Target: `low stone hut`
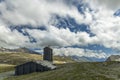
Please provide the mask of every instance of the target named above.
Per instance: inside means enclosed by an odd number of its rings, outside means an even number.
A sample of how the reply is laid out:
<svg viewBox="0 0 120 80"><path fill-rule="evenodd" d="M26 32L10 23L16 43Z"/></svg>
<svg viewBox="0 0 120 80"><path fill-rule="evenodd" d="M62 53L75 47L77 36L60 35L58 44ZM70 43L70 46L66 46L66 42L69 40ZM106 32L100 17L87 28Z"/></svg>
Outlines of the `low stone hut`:
<svg viewBox="0 0 120 80"><path fill-rule="evenodd" d="M33 61L29 62L16 66L15 75L21 75L30 73L35 72L41 72L51 70L56 69L56 66L53 65L52 62L46 61Z"/></svg>
<svg viewBox="0 0 120 80"><path fill-rule="evenodd" d="M35 72L41 72L51 70L56 69L56 65L55 67L52 62L53 62L53 52L51 48L50 47L46 47L45 46L44 51L43 61L32 61L19 65L15 67L15 75L21 75L30 73Z"/></svg>

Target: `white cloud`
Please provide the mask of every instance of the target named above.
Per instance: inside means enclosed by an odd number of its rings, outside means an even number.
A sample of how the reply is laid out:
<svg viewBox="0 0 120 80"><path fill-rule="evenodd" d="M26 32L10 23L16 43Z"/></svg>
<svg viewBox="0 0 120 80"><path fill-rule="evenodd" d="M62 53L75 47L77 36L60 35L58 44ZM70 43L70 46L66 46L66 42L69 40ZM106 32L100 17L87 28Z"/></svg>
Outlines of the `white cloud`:
<svg viewBox="0 0 120 80"><path fill-rule="evenodd" d="M36 43L42 46L48 46L46 45L55 46L69 46L76 45L80 46L82 45L86 45L90 43L90 44L94 44L97 40L96 36L91 38L86 32L80 32L76 33L72 32L67 28L68 29L59 29L54 26L49 26L49 27L48 31L33 30L28 30L30 29L26 30L30 35L36 39L38 43Z"/></svg>
<svg viewBox="0 0 120 80"><path fill-rule="evenodd" d="M85 51L84 49L76 48L60 48L58 49L54 49L54 55L59 55L72 56L76 56L83 57L81 56L90 57L101 58L105 58L108 56L103 52L99 53L92 50L87 50Z"/></svg>
<svg viewBox="0 0 120 80"><path fill-rule="evenodd" d="M27 43L25 42L29 42L29 39L21 34L17 31L15 30L16 31L12 31L7 27L1 24L0 27L0 47L17 47L20 46L18 47L23 46ZM12 45L13 46L11 46L11 45Z"/></svg>
<svg viewBox="0 0 120 80"><path fill-rule="evenodd" d="M4 26L0 28L4 28L8 31L8 34L15 34L11 36L6 34L6 40L5 39L2 41L9 41L6 44L6 45L10 43L11 43L12 46L16 45L20 46L21 43L15 42L17 41L17 39L21 40L21 41L26 43L22 46L31 46L31 43L27 43L26 42L27 41L29 41L28 38L23 35L15 30L16 31L12 31L7 28L7 26L14 25L29 25L29 24L33 26L39 26L43 25L47 26L47 27L49 31L32 30L27 30L31 36L33 36L38 42L37 44L33 43L32 46L34 45L34 46L55 45L60 45L64 46L78 44L82 44L81 41L85 43L86 45L86 42L84 42L85 38L89 38L89 35L86 33L77 33L77 36L76 34L76 33L71 32L67 29L58 29L53 27L49 27L49 26L51 23L51 18L53 15L54 14L58 15L62 17L66 17L69 16L73 18L79 23L83 23L84 21L83 15L80 14L75 6L69 6L62 1L56 0L54 0L54 2L47 0L23 0L25 1L17 0L6 0L0 3L0 14L1 12L0 19L0 23L4 23L5 24L5 28ZM87 20L87 15L86 18L86 22L84 23L89 23L91 19L89 18L88 22ZM84 39L79 39L79 37L78 36L83 37L84 35ZM4 32L1 32L1 37L3 36ZM21 39L19 39L19 37L20 35ZM71 38L75 38L76 39L71 39ZM11 38L10 40L7 38ZM3 46L2 44L1 46ZM14 42L11 42L12 41Z"/></svg>
<svg viewBox="0 0 120 80"><path fill-rule="evenodd" d="M66 46L79 45L98 44L103 45L108 48L120 49L120 40L119 36L120 32L120 18L118 17L114 17L113 14L115 10L119 8L119 0L112 1L104 0L106 1L100 0L92 1L94 0L88 1L88 0L86 1L89 2L90 6L92 9L92 11L89 11L88 8L86 8L84 16L80 14L75 6L71 5L68 6L63 0L54 0L54 3L53 1L45 0L23 0L25 1L19 0L4 0L6 1L0 3L0 22L2 25L0 27L0 40L1 46L11 46L9 45L15 46L40 47L48 45L55 46ZM54 20L51 20L51 17L55 14L65 18L68 16L76 20L76 22L80 24L83 23L89 24L91 32L95 34L97 36L91 37L90 37L88 33L84 32L79 32L75 33L70 31L67 27L67 29L59 29L54 26L49 25L52 23L55 23ZM17 31L16 30L12 31L6 26L10 26L11 24L16 25L29 25L29 24L33 26L39 26L43 25L47 26L47 31L35 30L36 29L32 30L26 29L26 30L29 34L30 35L36 39L37 43L29 43L29 39L28 38ZM82 50L80 50L81 53L78 53L78 55L83 55L82 53ZM91 54L93 53L94 56L98 55L92 51ZM118 3L114 6L113 4L110 3ZM65 51L65 50L68 51L66 49L62 49ZM74 50L74 52L76 50L80 51L77 49ZM77 56L77 52L73 54L76 54ZM2 24L3 22L5 25ZM86 54L89 55L89 53ZM69 48L69 50L68 53L70 50Z"/></svg>
<svg viewBox="0 0 120 80"><path fill-rule="evenodd" d="M94 4L94 1L98 7L98 4L100 6L107 7L109 9L116 10L120 8L120 0L92 0Z"/></svg>
<svg viewBox="0 0 120 80"><path fill-rule="evenodd" d="M72 6L68 6L64 3L61 1L57 1L57 0L53 2L52 1L44 0L23 0L25 1L17 0L5 0L4 2L0 3L0 10L2 14L0 17L0 18L5 21L4 22L8 24L19 25L23 25L30 24L35 26L44 25L48 25L48 23L53 14L56 14L60 16L65 17L69 16L75 19L77 22L82 23L83 21L83 17L78 11L76 7Z"/></svg>
<svg viewBox="0 0 120 80"><path fill-rule="evenodd" d="M104 0L97 0L95 1L100 2L96 4L98 5L94 5L95 9L92 10L94 10L91 15L93 15L93 16L95 20L91 23L90 28L93 33L96 34L96 39L97 37L96 41L97 39L97 44L99 44L103 45L108 48L119 49L120 49L120 38L118 37L120 32L120 28L119 25L120 27L120 23L119 20L120 22L120 17L116 17L112 15L115 13L114 9L110 8L113 6L109 7L108 5L115 5L110 3L112 2L115 3L119 2L118 3L120 2L118 0L114 0L116 2L113 2L113 0L109 1L108 0L102 1ZM92 5L97 3L96 2L92 2L91 5L94 6ZM119 8L117 6L117 5L117 3L115 9ZM102 3L104 4L101 4Z"/></svg>

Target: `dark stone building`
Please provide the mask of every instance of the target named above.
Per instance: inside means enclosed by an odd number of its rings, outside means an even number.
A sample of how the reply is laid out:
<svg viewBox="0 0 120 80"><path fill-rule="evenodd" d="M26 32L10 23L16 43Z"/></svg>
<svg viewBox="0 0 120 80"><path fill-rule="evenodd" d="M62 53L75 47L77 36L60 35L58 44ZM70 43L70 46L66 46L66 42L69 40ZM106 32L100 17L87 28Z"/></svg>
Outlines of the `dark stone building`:
<svg viewBox="0 0 120 80"><path fill-rule="evenodd" d="M19 65L14 68L16 68L15 73L15 75L21 75L30 73L35 72L41 72L55 69L57 67L55 66L50 62L48 61L32 61L30 62L29 62Z"/></svg>
<svg viewBox="0 0 120 80"><path fill-rule="evenodd" d="M49 47L45 47L44 49L44 53L43 60L51 61L52 63L53 59L53 52L51 48Z"/></svg>
<svg viewBox="0 0 120 80"><path fill-rule="evenodd" d="M56 65L55 67L52 62L53 60L52 55L53 57L52 49L48 47L46 47L45 46L44 51L43 61L32 61L19 65L14 68L16 68L15 71L15 75L21 75L30 73L35 72L41 72L51 70L56 69Z"/></svg>

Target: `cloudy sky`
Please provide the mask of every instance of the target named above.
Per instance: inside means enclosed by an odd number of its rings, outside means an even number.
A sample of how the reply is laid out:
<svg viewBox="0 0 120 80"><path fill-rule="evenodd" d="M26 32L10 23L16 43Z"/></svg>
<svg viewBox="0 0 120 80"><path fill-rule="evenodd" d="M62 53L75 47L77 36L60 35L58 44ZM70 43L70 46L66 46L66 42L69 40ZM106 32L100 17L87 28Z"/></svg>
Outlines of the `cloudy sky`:
<svg viewBox="0 0 120 80"><path fill-rule="evenodd" d="M83 56L90 57L105 58L110 55L113 54L119 54L120 52L120 36L119 38L120 30L120 0L23 0L0 0L0 47L13 48L21 47L25 47L35 49L41 49L46 46L50 46L54 48L54 54L58 55L65 55L69 56L70 55Z"/></svg>

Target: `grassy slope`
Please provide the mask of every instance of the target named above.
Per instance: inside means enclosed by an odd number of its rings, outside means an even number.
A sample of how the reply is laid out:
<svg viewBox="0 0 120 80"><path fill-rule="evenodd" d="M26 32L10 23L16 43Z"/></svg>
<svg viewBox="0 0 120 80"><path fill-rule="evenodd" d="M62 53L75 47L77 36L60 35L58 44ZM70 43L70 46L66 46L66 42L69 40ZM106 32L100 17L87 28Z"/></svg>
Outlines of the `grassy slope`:
<svg viewBox="0 0 120 80"><path fill-rule="evenodd" d="M35 54L21 53L0 53L0 63L6 64L4 63L8 64L12 64L16 65L27 62L27 61L36 60L40 59L41 61L42 57L40 54L39 56Z"/></svg>
<svg viewBox="0 0 120 80"><path fill-rule="evenodd" d="M14 70L14 65L6 64L0 64L0 73L8 71Z"/></svg>
<svg viewBox="0 0 120 80"><path fill-rule="evenodd" d="M12 64L16 65L20 64L33 60L42 60L42 58L43 60L42 55L33 54L25 53L0 53L0 63L5 64L5 63L8 64ZM57 63L72 62L74 61L68 57L66 57L54 56L54 61Z"/></svg>
<svg viewBox="0 0 120 80"><path fill-rule="evenodd" d="M25 53L0 53L0 74L1 72L5 72L9 71L14 70L15 65L17 65L33 60L42 60L42 58L43 60L42 55L33 54ZM58 64L61 64L65 62L73 62L70 58L64 57L54 56L54 62Z"/></svg>
<svg viewBox="0 0 120 80"><path fill-rule="evenodd" d="M93 63L85 62L87 63L81 62L83 63L73 63L58 65L59 66L58 69L51 71L44 72L34 73L26 75L19 76L15 76L5 79L6 80L119 80L120 78L120 62L107 62L99 63L95 62L97 63Z"/></svg>
<svg viewBox="0 0 120 80"><path fill-rule="evenodd" d="M69 57L57 56L55 56L53 57L54 61L53 62L57 64L70 63L76 62Z"/></svg>

